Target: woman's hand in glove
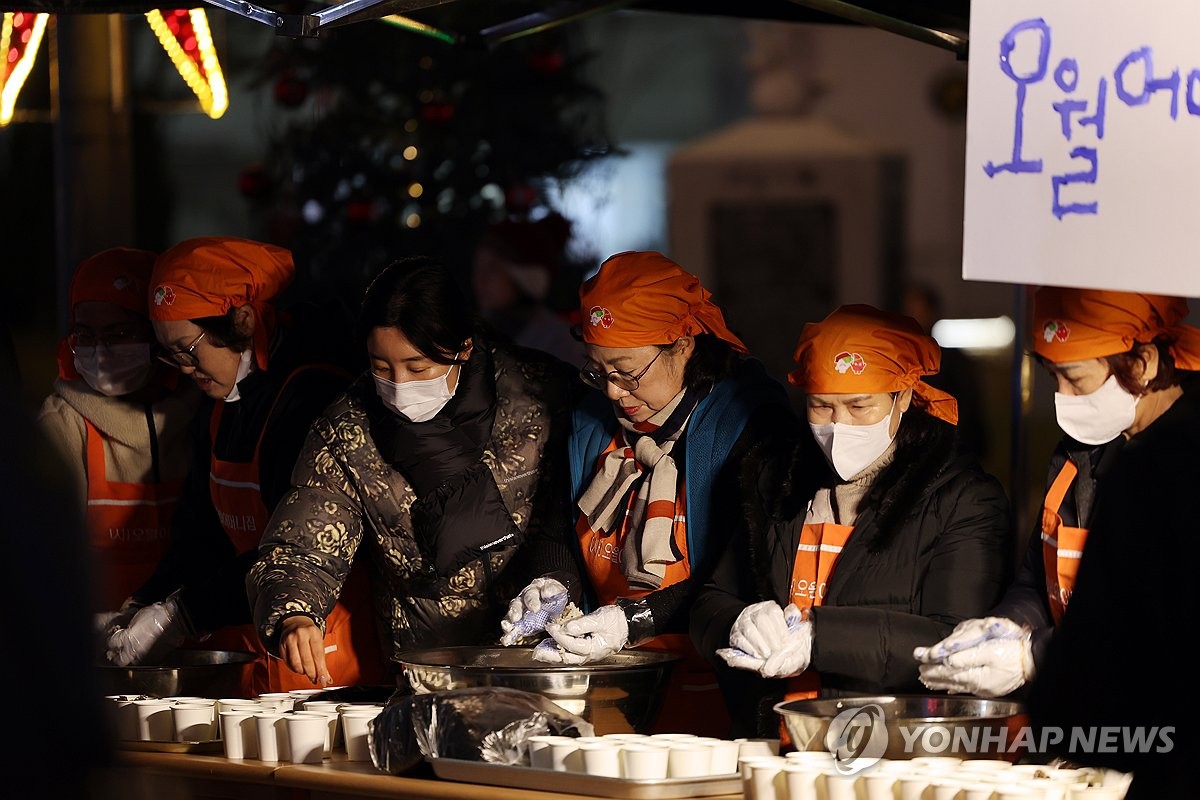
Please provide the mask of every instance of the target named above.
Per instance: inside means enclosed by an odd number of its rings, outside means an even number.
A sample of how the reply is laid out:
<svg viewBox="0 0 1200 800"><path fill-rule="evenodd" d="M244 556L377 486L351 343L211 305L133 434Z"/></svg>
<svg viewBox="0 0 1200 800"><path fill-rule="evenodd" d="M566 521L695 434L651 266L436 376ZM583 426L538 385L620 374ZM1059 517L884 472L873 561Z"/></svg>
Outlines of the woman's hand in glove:
<svg viewBox="0 0 1200 800"><path fill-rule="evenodd" d="M985 698L999 697L1012 693L1034 677L1034 668L1030 630L1010 620L999 616L961 622L948 637L929 648L916 648L913 656L920 662L919 673L921 682L931 690L973 694Z"/></svg>
<svg viewBox="0 0 1200 800"><path fill-rule="evenodd" d="M552 623L546 625L546 630L558 645L563 664L585 664L600 660L620 651L629 642L629 626L624 610L615 605L606 605L591 613L560 624Z"/></svg>
<svg viewBox="0 0 1200 800"><path fill-rule="evenodd" d="M499 624L503 632L499 643L507 647L513 645L525 638L545 630L546 624L560 615L567 605L569 598L568 589L559 581L552 578L540 577L535 579L518 594L510 603L506 614Z"/></svg>
<svg viewBox="0 0 1200 800"><path fill-rule="evenodd" d="M126 627L113 629L106 641L106 656L108 661L119 666L127 666L156 663L166 654L180 645L189 631L177 599L172 598L138 609Z"/></svg>
<svg viewBox="0 0 1200 800"><path fill-rule="evenodd" d="M764 601L746 607L739 615L731 628L729 640L731 647L718 649L717 654L731 667L757 672L765 678L781 678L796 675L807 669L810 663L812 646L812 623L803 620L800 610L793 604L783 607L772 601Z"/></svg>

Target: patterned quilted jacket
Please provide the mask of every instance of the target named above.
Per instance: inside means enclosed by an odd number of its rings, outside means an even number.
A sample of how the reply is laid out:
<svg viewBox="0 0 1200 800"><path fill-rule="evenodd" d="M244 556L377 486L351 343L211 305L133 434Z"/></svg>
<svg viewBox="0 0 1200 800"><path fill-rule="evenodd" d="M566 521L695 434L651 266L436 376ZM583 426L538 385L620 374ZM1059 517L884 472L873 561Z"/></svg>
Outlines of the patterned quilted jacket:
<svg viewBox="0 0 1200 800"><path fill-rule="evenodd" d="M277 508L260 546L259 557L247 577L247 587L260 635L276 653L279 622L286 616L305 613L322 626L355 559L366 560L384 653L392 657L406 649L445 645L494 643L500 634L499 621L510 599L534 576L552 570L565 551L568 531L565 442L568 431L570 397L578 383L571 368L542 352L496 345L489 347L495 378L495 419L478 468L471 471L496 486L477 487L491 503L446 503L445 515L478 525L483 514L484 526L517 533L499 546L484 546L475 558L440 575L412 511L419 501L409 481L382 456L372 435L368 406L377 402L370 372L363 375L315 421L293 472L293 489Z"/></svg>

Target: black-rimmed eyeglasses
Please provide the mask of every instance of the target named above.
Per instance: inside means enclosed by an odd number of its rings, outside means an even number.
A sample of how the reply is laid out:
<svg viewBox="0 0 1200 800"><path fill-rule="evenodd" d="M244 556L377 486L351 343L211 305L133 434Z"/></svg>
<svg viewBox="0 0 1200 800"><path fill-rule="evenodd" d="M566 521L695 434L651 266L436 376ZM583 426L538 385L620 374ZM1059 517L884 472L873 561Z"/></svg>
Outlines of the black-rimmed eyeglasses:
<svg viewBox="0 0 1200 800"><path fill-rule="evenodd" d="M609 383L626 392L633 392L639 388L641 379L665 350L661 349L647 365L636 374L620 370L614 370L604 373L589 369L586 365L580 368L579 377L583 383L602 392L606 390Z"/></svg>
<svg viewBox="0 0 1200 800"><path fill-rule="evenodd" d="M192 342L182 349L176 350L167 349L164 354L157 355L159 360L171 366L178 368L182 367L195 368L199 366L199 358L195 355L194 350L207 335L207 331L202 331Z"/></svg>

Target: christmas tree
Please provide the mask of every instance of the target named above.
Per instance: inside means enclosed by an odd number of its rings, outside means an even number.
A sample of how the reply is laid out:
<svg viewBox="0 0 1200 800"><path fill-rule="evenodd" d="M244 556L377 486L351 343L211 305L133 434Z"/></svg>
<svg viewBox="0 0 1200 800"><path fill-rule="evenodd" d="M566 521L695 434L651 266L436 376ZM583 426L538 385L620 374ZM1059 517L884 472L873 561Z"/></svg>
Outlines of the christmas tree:
<svg viewBox="0 0 1200 800"><path fill-rule="evenodd" d="M465 278L473 249L487 224L504 219L535 219L549 212L548 199L556 183L573 179L588 162L613 154L604 118L604 96L584 79L587 56L575 42L568 25L488 46L479 37L426 35L380 21L363 21L326 31L316 39L279 39L258 81L271 86L281 122L261 163L247 167L240 179L240 191L262 215L266 238L293 249L299 267L314 284L355 297L371 274L394 258L416 254L437 256ZM494 2L489 8L513 19L539 8L533 3ZM479 31L478 21L443 16L441 30Z"/></svg>

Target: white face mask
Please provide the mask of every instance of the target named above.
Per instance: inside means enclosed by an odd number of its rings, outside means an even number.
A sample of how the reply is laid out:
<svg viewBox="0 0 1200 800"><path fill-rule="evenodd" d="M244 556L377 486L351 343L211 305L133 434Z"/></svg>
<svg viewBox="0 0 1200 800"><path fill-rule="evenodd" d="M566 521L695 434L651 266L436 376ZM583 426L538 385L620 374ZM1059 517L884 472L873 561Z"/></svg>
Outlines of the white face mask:
<svg viewBox="0 0 1200 800"><path fill-rule="evenodd" d="M84 380L96 391L111 397L122 396L138 390L146 384L152 365L150 345L146 342L97 347L78 347L73 354L74 366Z"/></svg>
<svg viewBox="0 0 1200 800"><path fill-rule="evenodd" d="M1110 376L1099 388L1090 394L1078 396L1054 393L1056 416L1059 427L1068 435L1079 442L1090 445L1100 445L1113 440L1133 424L1140 396L1131 395L1121 387L1114 376Z"/></svg>
<svg viewBox="0 0 1200 800"><path fill-rule="evenodd" d="M828 461L843 480L850 480L874 462L887 450L894 438L890 431L891 420L895 407L895 398L891 411L879 422L867 425L853 425L844 423L810 424L813 435Z"/></svg>
<svg viewBox="0 0 1200 800"><path fill-rule="evenodd" d="M240 400L240 393L238 385L243 379L249 375L252 370L254 362L254 352L251 348L242 352L239 366L233 387L229 393L223 400L230 403Z"/></svg>
<svg viewBox="0 0 1200 800"><path fill-rule="evenodd" d="M449 401L455 393L449 388L448 379L453 366L442 375L432 379L396 383L372 374L377 392L384 405L394 412L414 422L423 422L432 419Z"/></svg>

